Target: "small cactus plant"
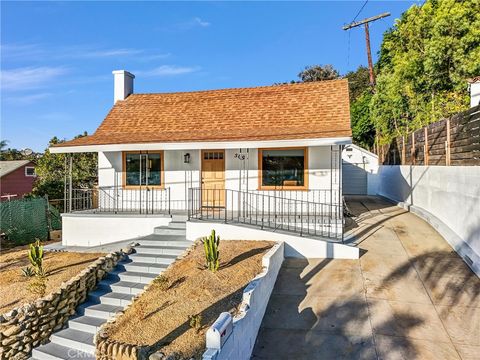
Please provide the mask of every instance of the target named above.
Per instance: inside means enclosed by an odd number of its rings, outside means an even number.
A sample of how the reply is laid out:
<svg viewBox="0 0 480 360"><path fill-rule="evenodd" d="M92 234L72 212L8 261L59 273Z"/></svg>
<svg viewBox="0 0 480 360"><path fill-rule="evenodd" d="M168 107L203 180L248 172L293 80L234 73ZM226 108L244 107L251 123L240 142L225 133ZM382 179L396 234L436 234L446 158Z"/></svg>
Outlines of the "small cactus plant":
<svg viewBox="0 0 480 360"><path fill-rule="evenodd" d="M210 271L215 272L219 269L219 251L220 237L216 235L215 230L212 230L211 235L202 239L205 253L206 266Z"/></svg>
<svg viewBox="0 0 480 360"><path fill-rule="evenodd" d="M39 241L38 238L34 244L30 244L30 248L28 253L28 257L30 261L30 262L34 269L36 274L40 276L46 275L44 274L43 265L43 247L40 243L40 239Z"/></svg>

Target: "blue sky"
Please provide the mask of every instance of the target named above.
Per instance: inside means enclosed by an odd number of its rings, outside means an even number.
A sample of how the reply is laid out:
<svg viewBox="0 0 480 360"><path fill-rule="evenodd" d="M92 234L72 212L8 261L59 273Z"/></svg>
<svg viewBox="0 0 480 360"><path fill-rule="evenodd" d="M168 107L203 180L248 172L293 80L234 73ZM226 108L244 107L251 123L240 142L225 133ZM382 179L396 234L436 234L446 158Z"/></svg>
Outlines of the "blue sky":
<svg viewBox="0 0 480 360"><path fill-rule="evenodd" d="M295 79L304 66L315 64L332 64L342 73L367 64L363 28L357 28L347 32L340 27L351 21L363 4L363 1L286 2L175 2L1 2L1 138L9 141L9 146L43 151L53 136L69 139L85 130L92 134L113 105L113 79L112 70L125 69L135 73L135 93L165 92L266 85ZM383 33L414 1L369 1L358 18L363 18L387 11L392 13L391 17L376 22L370 25L372 48L375 60Z"/></svg>

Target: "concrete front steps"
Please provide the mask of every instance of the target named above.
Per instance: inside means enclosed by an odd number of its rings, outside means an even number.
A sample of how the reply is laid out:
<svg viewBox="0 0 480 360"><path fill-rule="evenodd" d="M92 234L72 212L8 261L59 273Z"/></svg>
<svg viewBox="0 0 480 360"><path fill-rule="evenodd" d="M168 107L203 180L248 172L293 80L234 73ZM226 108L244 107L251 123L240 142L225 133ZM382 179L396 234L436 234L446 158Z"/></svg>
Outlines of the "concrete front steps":
<svg viewBox="0 0 480 360"><path fill-rule="evenodd" d="M94 336L102 324L116 313L124 309L132 300L134 296L138 294L144 289L145 285L149 283L161 273L181 254L193 243L185 239L185 221L173 221L167 226L154 228L154 233L136 240L140 245L135 247L135 253L130 255L102 280L94 291L89 293L88 301L77 308L77 316L70 318L68 322L68 327L51 335L49 343L38 347L33 350L31 359L38 360L89 359L95 359L95 347L93 342Z"/></svg>

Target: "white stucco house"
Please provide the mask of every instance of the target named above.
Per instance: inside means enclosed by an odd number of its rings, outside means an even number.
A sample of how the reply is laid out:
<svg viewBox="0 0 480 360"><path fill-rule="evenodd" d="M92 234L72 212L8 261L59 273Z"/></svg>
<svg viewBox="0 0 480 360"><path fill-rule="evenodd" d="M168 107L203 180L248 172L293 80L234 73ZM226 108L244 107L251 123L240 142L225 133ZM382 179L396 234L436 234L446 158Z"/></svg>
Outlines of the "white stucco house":
<svg viewBox="0 0 480 360"><path fill-rule="evenodd" d="M217 229L230 225L229 234L238 238L279 236L318 239L334 242L342 241L343 233L342 180L342 147L351 143L348 85L347 80L189 92L134 94L134 75L124 70L114 72L114 105L94 134L50 147L52 153L98 152L98 189L67 189L69 201L68 210L63 216L63 245L91 246L150 234L154 227L168 223L172 217L183 217L187 221L187 239L207 233L214 222Z"/></svg>

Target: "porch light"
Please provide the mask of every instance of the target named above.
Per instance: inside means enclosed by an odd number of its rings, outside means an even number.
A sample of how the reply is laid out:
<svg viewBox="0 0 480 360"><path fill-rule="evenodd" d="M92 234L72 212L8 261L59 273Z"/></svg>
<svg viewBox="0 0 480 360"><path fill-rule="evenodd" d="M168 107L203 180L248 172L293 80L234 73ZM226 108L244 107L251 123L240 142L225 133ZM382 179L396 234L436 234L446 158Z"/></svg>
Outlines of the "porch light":
<svg viewBox="0 0 480 360"><path fill-rule="evenodd" d="M184 163L186 164L190 163L190 155L189 153L185 153L184 156Z"/></svg>

